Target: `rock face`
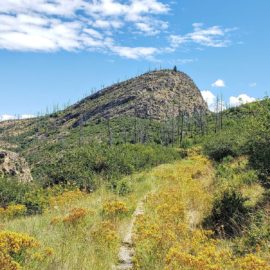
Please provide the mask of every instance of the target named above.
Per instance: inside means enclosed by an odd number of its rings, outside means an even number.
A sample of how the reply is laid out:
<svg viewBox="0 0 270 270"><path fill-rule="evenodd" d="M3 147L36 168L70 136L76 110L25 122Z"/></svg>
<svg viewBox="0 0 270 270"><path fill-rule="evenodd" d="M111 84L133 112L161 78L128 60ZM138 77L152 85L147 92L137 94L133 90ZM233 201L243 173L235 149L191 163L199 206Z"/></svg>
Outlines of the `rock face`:
<svg viewBox="0 0 270 270"><path fill-rule="evenodd" d="M108 87L84 99L66 110L64 115L60 120L61 124L69 123L74 127L78 126L82 122L90 120L94 120L100 118L110 118L118 116L136 116L142 118L150 118L160 120L177 115L179 110L183 111L190 114L196 111L204 112L208 111L207 105L197 87L190 77L183 73L170 70L161 70L147 73L138 77Z"/></svg>
<svg viewBox="0 0 270 270"><path fill-rule="evenodd" d="M33 181L32 177L31 172L25 159L21 157L17 154L16 153L4 150L0 150L0 177L3 176L8 176L15 177L19 181L25 183Z"/></svg>

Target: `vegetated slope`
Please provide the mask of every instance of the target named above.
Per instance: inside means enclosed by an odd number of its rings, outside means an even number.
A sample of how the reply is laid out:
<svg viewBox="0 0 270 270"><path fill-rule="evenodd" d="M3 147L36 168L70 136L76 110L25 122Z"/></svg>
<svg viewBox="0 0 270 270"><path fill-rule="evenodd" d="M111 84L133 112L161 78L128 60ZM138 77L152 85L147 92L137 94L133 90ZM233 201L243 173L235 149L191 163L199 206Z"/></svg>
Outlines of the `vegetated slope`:
<svg viewBox="0 0 270 270"><path fill-rule="evenodd" d="M176 270L181 269L202 270L221 269L245 270L249 269L264 270L269 269L267 246L252 246L251 242L244 242L254 240L254 234L246 237L231 239L213 237L214 232L202 228L202 223L206 216L212 215L216 200L222 199L222 195L227 184L239 187L239 192L247 197L245 207L254 207L262 195L261 187L253 182L252 185L246 182L246 163L241 161L241 168L237 168L238 160L226 162L227 167L239 181L236 184L229 174L227 180L220 177L216 183L214 175L223 172L222 167L215 171L210 161L206 158L198 154L198 150L190 151L189 158L169 164L159 166L147 172L126 177L122 180L123 186L130 187L129 192L118 194L106 189L101 189L91 195L78 191L69 191L59 196L50 196L50 204L44 214L33 217L27 217L15 218L23 213L12 211L15 216L7 215L1 227L14 232L10 234L6 231L0 235L0 241L7 239L14 242L23 236L15 233L26 233L23 237L29 240L40 242L39 245L27 245L28 252L16 256L12 245L9 254L5 251L6 259L2 262L5 267L9 261L17 262L29 269L76 269L111 270L113 265L117 265L117 259L121 241L124 239L137 204L144 198L143 202L144 212L136 216L134 235L135 249L135 255L132 261L134 269ZM257 188L259 195L254 197L252 191ZM22 243L28 243L24 241L17 247L23 249ZM34 235L35 239L29 238ZM235 208L235 203L231 202Z"/></svg>
<svg viewBox="0 0 270 270"><path fill-rule="evenodd" d="M207 106L201 95L199 90L190 77L183 73L170 70L161 70L147 73L138 77L125 81L106 88L72 106L66 110L64 116L60 117L60 121L64 123L69 122L75 127L88 120L100 118L111 118L120 116L136 116L141 118L164 119L177 115L179 110L187 112L191 114L195 111L207 111Z"/></svg>
<svg viewBox="0 0 270 270"><path fill-rule="evenodd" d="M262 198L264 189L255 179L248 182L250 172L244 157L240 160L228 160L222 166L214 171L210 162L204 156L194 155L189 159L170 166L164 166L158 175L163 178L163 183L156 192L148 197L145 204L145 212L137 220L135 240L135 269L146 270L150 269L163 270L177 270L181 269L200 270L208 270L212 269L221 270L246 270L250 269L263 270L270 269L269 260L269 239L266 235L267 226L264 222L263 228L264 233L260 233L256 224L264 215L255 207ZM228 237L227 233L231 231L235 232L241 230L237 237ZM209 220L214 221L210 227L203 227L204 223ZM249 223L252 215L253 222Z"/></svg>
<svg viewBox="0 0 270 270"><path fill-rule="evenodd" d="M129 80L115 84L100 91L86 98L62 111L54 113L46 117L27 120L20 120L0 123L0 128L1 132L0 141L4 140L8 137L26 137L34 139L37 135L39 139L46 137L49 129L57 133L62 132L62 136L69 132L69 128L87 124L87 122L95 120L109 119L126 116L147 119L166 120L179 114L179 110L186 113L191 114L195 112L204 112L208 111L207 105L197 87L190 77L183 73L170 70L161 70L147 73Z"/></svg>
<svg viewBox="0 0 270 270"><path fill-rule="evenodd" d="M141 143L145 144L154 143L164 145L179 143L181 135L180 128L180 112L188 117L195 113L203 114L208 112L207 106L194 82L185 73L168 70L161 70L144 74L140 76L104 89L91 96L64 110L34 119L0 122L0 144L3 148L18 152L26 158L34 172L35 179L44 174L44 166L47 174L52 178L56 178L55 182L59 182L55 173L61 164L67 164L67 160L62 159L73 153L72 163L76 170L81 159L75 157L78 153L80 148L86 148L95 153L96 146L102 144L116 145ZM75 178L80 182L79 174ZM108 149L107 153L112 151Z"/></svg>

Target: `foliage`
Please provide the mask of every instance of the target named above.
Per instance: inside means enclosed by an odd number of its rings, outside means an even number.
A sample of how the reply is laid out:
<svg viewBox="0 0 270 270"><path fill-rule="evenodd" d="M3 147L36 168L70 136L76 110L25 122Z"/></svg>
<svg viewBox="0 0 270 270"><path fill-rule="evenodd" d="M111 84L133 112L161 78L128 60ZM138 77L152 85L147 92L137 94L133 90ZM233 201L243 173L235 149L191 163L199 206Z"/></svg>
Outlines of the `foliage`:
<svg viewBox="0 0 270 270"><path fill-rule="evenodd" d="M204 145L204 150L205 154L209 156L212 159L216 161L220 161L229 156L235 157L245 153L244 148L245 142L246 144L245 137L243 136L239 136L239 131L233 129L233 130L228 131L224 131L217 134L211 135L205 140Z"/></svg>
<svg viewBox="0 0 270 270"><path fill-rule="evenodd" d="M27 209L25 205L21 205L17 204L18 205L10 205L6 207L8 208L0 208L0 217L6 219L10 219L21 216L25 215L27 211Z"/></svg>
<svg viewBox="0 0 270 270"><path fill-rule="evenodd" d="M114 217L120 216L120 217L128 213L128 209L126 205L123 201L116 200L112 200L112 201L105 202L103 205L103 215L109 218L116 218Z"/></svg>
<svg viewBox="0 0 270 270"><path fill-rule="evenodd" d="M200 228L199 226L201 219L196 215L201 214L201 218L207 215L209 210L207 207L211 201L209 197L209 189L212 183L206 178L210 176L208 171L211 167L207 161L199 157L194 157L192 161L182 164L180 168L174 168L181 176L181 178L177 178L176 174L169 170L162 170L159 175L165 182L161 189L154 194L147 197L146 202L146 213L137 218L136 233L136 252L135 261L136 265L135 269L157 269L176 270L180 269L199 270L221 270L234 269L239 270L254 269L259 270L266 269L270 269L268 261L259 255L261 253L251 253L252 250L240 255L234 253L234 251L225 239L214 238L214 232ZM227 212L231 211L225 207L227 202L234 208L233 213L239 212L246 212L242 209L244 201L241 195L232 193L225 195L224 193L222 205L219 200L214 200L214 205L213 209L224 208ZM193 178L192 175L195 175L200 170L200 178Z"/></svg>
<svg viewBox="0 0 270 270"><path fill-rule="evenodd" d="M270 162L269 164L270 156L270 143L269 145L270 137L270 100L268 99L261 103L261 107L259 108L257 113L258 115L251 123L251 130L248 138L248 142L250 161L253 167L259 170L261 174L267 178L267 176L270 176Z"/></svg>
<svg viewBox="0 0 270 270"><path fill-rule="evenodd" d="M86 216L88 212L87 209L81 208L75 208L71 210L68 215L63 218L63 222L68 225L73 225L73 226L78 224L78 223L82 222L82 221Z"/></svg>
<svg viewBox="0 0 270 270"><path fill-rule="evenodd" d="M247 221L247 216L249 209L245 206L246 198L243 198L242 194L234 190L229 190L224 192L220 198L216 198L213 204L212 212L209 217L205 220L205 225L211 228L218 234L223 237L233 236L241 234L244 225Z"/></svg>
<svg viewBox="0 0 270 270"><path fill-rule="evenodd" d="M38 243L37 240L27 235L11 232L5 231L1 231L0 234L0 269L11 270L18 270L22 269L21 266L29 255L28 255L26 251L30 249L32 249L38 247Z"/></svg>
<svg viewBox="0 0 270 270"><path fill-rule="evenodd" d="M117 233L116 224L111 221L104 220L97 229L92 231L91 235L94 240L100 245L103 247L105 246L106 247L117 248L119 237Z"/></svg>
<svg viewBox="0 0 270 270"><path fill-rule="evenodd" d="M16 204L21 204L25 197L25 194L30 191L30 186L23 184L19 182L14 179L2 178L0 178L0 206L4 207L9 206L7 205L11 203Z"/></svg>
<svg viewBox="0 0 270 270"><path fill-rule="evenodd" d="M115 145L111 146L100 144L92 144L81 147L72 148L65 150L65 154L49 152L50 158L37 169L37 177L45 179L48 185L57 184L61 183L66 184L73 183L82 189L89 191L91 191L100 185L101 178L102 179L112 182L124 175L128 175L136 171L140 171L162 163L169 162L181 158L181 153L174 149L155 145L132 145L128 144L122 145Z"/></svg>
<svg viewBox="0 0 270 270"><path fill-rule="evenodd" d="M205 192L206 186L204 187L199 179L193 179L191 175L195 175L199 170L201 176L208 180L207 187L210 183L210 179L209 171L211 167L210 163L202 157L197 156L190 160L172 165L166 168L162 167L154 174L162 180L162 186L156 193L149 195L146 199L146 211L144 215L141 215L137 218L135 239L136 247L136 255L135 257L136 269L182 269L178 267L172 268L170 261L172 250L181 245L181 250L188 249L189 245L199 246L192 235L197 233L189 228L194 228L200 221L203 215L209 211L208 206L211 201L211 196Z"/></svg>

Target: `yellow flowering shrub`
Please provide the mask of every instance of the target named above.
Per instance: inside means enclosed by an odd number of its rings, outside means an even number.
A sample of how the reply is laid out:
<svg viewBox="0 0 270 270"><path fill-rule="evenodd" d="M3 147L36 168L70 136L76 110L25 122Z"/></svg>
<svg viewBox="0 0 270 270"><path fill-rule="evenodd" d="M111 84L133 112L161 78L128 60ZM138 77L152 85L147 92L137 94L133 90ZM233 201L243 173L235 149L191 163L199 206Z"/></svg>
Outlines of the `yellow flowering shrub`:
<svg viewBox="0 0 270 270"><path fill-rule="evenodd" d="M71 203L77 200L79 200L85 197L86 195L85 193L79 190L75 190L73 191L66 191L60 195L54 196L49 199L49 204L51 208L56 207L65 207L66 205Z"/></svg>
<svg viewBox="0 0 270 270"><path fill-rule="evenodd" d="M270 266L269 263L258 257L253 254L249 254L245 256L246 257L236 259L235 264L237 268L235 269L244 270L270 270Z"/></svg>
<svg viewBox="0 0 270 270"><path fill-rule="evenodd" d="M4 219L11 219L17 217L22 216L26 214L27 210L27 209L25 205L16 204L18 205L10 205L6 208L0 208L0 217Z"/></svg>
<svg viewBox="0 0 270 270"><path fill-rule="evenodd" d="M152 269L177 270L261 270L270 270L270 266L268 262L254 255L249 255L242 257L238 257L234 255L231 248L222 240L214 239L212 231L201 229L200 225L204 217L210 212L213 199L210 191L212 182L211 163L205 158L196 154L200 150L189 151L192 155L189 160L182 161L173 165L164 166L155 171L155 176L162 180L162 184L159 190L147 197L145 203L145 213L137 217L135 228L135 257L134 259L135 269L145 270Z"/></svg>
<svg viewBox="0 0 270 270"><path fill-rule="evenodd" d="M54 254L54 249L49 247L47 247L42 250L38 252L36 252L31 255L31 259L34 261L39 262L43 262L51 258Z"/></svg>
<svg viewBox="0 0 270 270"><path fill-rule="evenodd" d="M19 257L21 260L25 260L27 256L27 255L26 251L30 249L36 248L39 245L36 239L27 235L23 234L5 231L1 231L0 234L0 269L7 270L17 270L22 269L22 267L19 262L15 259Z"/></svg>
<svg viewBox="0 0 270 270"><path fill-rule="evenodd" d="M91 238L92 236L93 240L100 244L102 246L111 246L109 247L115 246L118 244L119 240L118 233L117 234L116 224L110 221L104 221L99 224L98 228L94 229L91 233Z"/></svg>
<svg viewBox="0 0 270 270"><path fill-rule="evenodd" d="M103 206L103 210L102 211L105 216L108 217L112 218L123 215L128 213L128 209L125 203L119 200L113 200L111 201L105 202Z"/></svg>
<svg viewBox="0 0 270 270"><path fill-rule="evenodd" d="M57 216L52 218L50 222L50 225L62 224L71 225L76 225L80 224L85 220L86 216L91 214L94 215L95 213L96 212L90 209L80 208L72 208L67 215L63 217L64 216Z"/></svg>
<svg viewBox="0 0 270 270"><path fill-rule="evenodd" d="M75 208L70 211L70 212L67 216L63 218L63 223L65 224L72 225L76 225L82 221L83 221L86 216L88 212L86 209L82 208Z"/></svg>

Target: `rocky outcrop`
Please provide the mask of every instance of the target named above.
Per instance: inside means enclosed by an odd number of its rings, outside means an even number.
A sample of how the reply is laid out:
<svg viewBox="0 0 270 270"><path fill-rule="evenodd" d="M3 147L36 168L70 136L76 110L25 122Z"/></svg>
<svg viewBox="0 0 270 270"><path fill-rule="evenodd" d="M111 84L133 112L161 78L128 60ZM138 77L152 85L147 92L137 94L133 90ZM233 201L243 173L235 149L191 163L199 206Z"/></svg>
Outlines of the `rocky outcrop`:
<svg viewBox="0 0 270 270"><path fill-rule="evenodd" d="M62 117L58 120L62 124L70 123L71 126L76 127L83 122L100 118L111 118L121 116L136 116L142 118L150 118L160 120L177 115L180 110L191 115L195 111L208 111L208 107L196 85L189 76L181 72L176 72L172 70L161 70L147 73L138 77L108 87L86 98L67 109Z"/></svg>
<svg viewBox="0 0 270 270"><path fill-rule="evenodd" d="M18 179L18 181L25 183L33 181L32 177L31 172L27 163L24 158L21 157L16 153L4 150L0 150L0 177L6 176L11 177Z"/></svg>

